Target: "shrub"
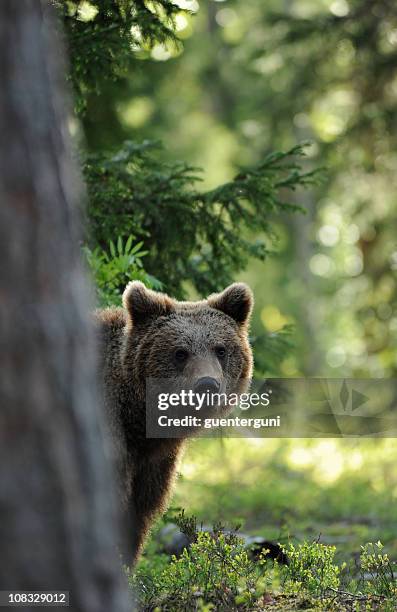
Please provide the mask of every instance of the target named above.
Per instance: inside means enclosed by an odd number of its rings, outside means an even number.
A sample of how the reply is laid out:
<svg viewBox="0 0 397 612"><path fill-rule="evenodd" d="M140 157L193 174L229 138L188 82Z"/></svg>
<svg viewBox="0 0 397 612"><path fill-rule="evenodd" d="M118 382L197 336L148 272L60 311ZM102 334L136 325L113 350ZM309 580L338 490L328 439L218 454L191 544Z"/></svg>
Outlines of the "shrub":
<svg viewBox="0 0 397 612"><path fill-rule="evenodd" d="M198 530L196 517L186 517L183 511L175 521L191 543L178 558L159 554L154 538L149 543L147 549L134 574L126 572L139 610L184 611L239 611L275 609L327 610L331 611L348 610L359 612L377 610L391 612L397 609L397 598L396 583L392 565L380 542L362 545L361 570L366 588L360 590L354 575L347 571L345 563L336 564L335 560L336 548L317 542L290 543L282 549L288 557L289 565L283 566L266 558L265 549L256 561L235 529L227 532L221 525L215 525L212 532ZM340 586L340 575L345 570L344 583L350 580L350 591Z"/></svg>
<svg viewBox="0 0 397 612"><path fill-rule="evenodd" d="M189 536L194 538L189 548L185 548L179 558L172 556L170 563L165 567L158 564L151 565L145 560L141 561L135 574L128 577L134 591L138 596L140 609L153 609L157 607L163 611L174 610L225 610L248 609L257 599L263 591L264 585L261 566L250 559L243 540L235 531L226 532L222 526L216 525L212 532L196 530L196 523L194 517L191 521L184 519L189 532Z"/></svg>
<svg viewBox="0 0 397 612"><path fill-rule="evenodd" d="M311 543L305 542L296 546L290 542L288 547L282 547L289 560L289 565L286 569L285 586L288 590L295 592L305 589L310 593L317 595L322 595L328 588L338 589L339 585L339 576L341 568L334 563L334 559L336 551L335 547L322 544L316 541Z"/></svg>
<svg viewBox="0 0 397 612"><path fill-rule="evenodd" d="M128 282L132 280L139 280L145 283L149 287L157 290L162 288L162 284L154 277L145 272L142 261L147 252L142 250L143 246L143 242L134 243L132 235L124 242L120 236L115 244L112 240L109 243L109 250L105 250L99 247L92 250L87 246L83 246L83 251L92 274L95 285L98 305L103 307L105 306L120 305L122 292Z"/></svg>
<svg viewBox="0 0 397 612"><path fill-rule="evenodd" d="M365 592L372 594L379 595L389 598L393 598L397 597L397 588L396 577L393 571L392 564L387 553L383 553L383 544L379 541L375 543L370 542L361 547L360 561L362 573L362 578Z"/></svg>

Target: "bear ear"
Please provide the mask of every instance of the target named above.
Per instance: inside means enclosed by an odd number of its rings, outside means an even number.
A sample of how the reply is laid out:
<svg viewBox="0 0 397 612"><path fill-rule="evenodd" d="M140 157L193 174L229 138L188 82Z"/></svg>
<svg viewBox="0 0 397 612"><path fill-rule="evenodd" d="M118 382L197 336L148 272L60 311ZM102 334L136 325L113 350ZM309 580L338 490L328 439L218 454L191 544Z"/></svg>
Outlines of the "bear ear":
<svg viewBox="0 0 397 612"><path fill-rule="evenodd" d="M134 324L153 318L165 315L172 311L174 307L174 301L166 295L147 289L143 283L139 281L132 281L127 286L123 294L123 305L128 312Z"/></svg>
<svg viewBox="0 0 397 612"><path fill-rule="evenodd" d="M221 293L211 295L207 300L209 305L214 308L223 312L232 318L240 325L248 323L253 307L253 295L251 290L245 283L234 283L228 287Z"/></svg>

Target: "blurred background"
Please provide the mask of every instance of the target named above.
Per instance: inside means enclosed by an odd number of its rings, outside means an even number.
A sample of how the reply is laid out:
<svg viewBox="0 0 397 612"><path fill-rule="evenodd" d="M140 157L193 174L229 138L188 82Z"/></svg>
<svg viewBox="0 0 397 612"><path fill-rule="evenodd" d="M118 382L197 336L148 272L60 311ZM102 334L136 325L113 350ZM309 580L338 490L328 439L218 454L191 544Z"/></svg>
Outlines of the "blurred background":
<svg viewBox="0 0 397 612"><path fill-rule="evenodd" d="M307 0L278 2L185 0L177 3L193 13L176 15L176 32L184 47L157 43L151 51L137 50L131 76L108 84L99 96L90 95L84 133L90 150L115 148L125 139L163 141L168 158L182 159L202 169L203 188L211 188L232 178L240 166L255 163L271 150L286 150L303 141L311 142L306 151L310 167L326 167L325 179L320 186L299 193L295 200L307 210L305 215L286 215L275 223L279 240L276 252L265 264L250 263L241 278L253 285L256 301L254 333L263 328L274 333L287 324L293 324L296 349L279 364L280 376L360 376L380 377L396 375L397 314L395 310L397 259L396 143L397 135L397 9L393 2Z"/></svg>
<svg viewBox="0 0 397 612"><path fill-rule="evenodd" d="M395 378L397 369L397 172L397 5L388 0L267 0L179 0L172 3L182 10L174 13L174 28L182 44L167 39L148 45L139 26L134 26L130 64L113 78L84 92L84 110L72 128L89 155L120 149L124 141L163 141L162 157L171 163L181 160L200 169L201 188L208 192L233 179L242 167L254 167L272 151L283 151L307 141L301 168L305 173L321 168L320 179L305 189L298 188L288 196L289 202L303 208L305 212L270 212L273 241L264 259L249 258L233 279L249 282L256 300L252 331L258 373L284 377L309 376ZM174 504L206 521L242 519L246 530L280 540L287 532L297 538L311 538L339 544L344 553L357 551L363 541L380 538L397 552L394 506L397 498L396 440L379 438L371 440L195 440L184 458ZM94 2L69 3L81 24L94 23L99 11ZM242 228L234 221L234 233L244 232L249 242L262 238L260 229ZM183 290L194 299L201 292L187 278L182 278ZM146 2L145 6L156 12L156 3ZM167 277L157 277L167 291ZM179 240L182 246L184 227L179 226ZM99 183L91 179L91 192Z"/></svg>

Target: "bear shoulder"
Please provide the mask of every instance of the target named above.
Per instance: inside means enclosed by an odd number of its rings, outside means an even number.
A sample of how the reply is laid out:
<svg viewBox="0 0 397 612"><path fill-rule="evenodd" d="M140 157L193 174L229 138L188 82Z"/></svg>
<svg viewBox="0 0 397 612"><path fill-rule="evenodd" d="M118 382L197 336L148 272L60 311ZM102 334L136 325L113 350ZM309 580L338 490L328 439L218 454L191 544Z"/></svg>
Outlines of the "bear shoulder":
<svg viewBox="0 0 397 612"><path fill-rule="evenodd" d="M110 375L119 376L121 372L121 351L127 323L127 315L124 309L119 307L110 307L94 311L93 316L94 327L99 349L99 359L104 369L105 378Z"/></svg>

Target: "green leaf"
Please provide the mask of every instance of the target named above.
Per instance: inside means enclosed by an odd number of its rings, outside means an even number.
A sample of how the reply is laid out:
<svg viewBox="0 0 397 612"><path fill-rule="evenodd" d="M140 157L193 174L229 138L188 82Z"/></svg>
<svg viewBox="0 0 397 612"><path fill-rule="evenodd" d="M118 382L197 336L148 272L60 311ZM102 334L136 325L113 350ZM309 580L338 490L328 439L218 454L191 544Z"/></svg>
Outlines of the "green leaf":
<svg viewBox="0 0 397 612"><path fill-rule="evenodd" d="M132 245L133 240L133 236L131 234L126 241L125 249L125 253L129 253Z"/></svg>

